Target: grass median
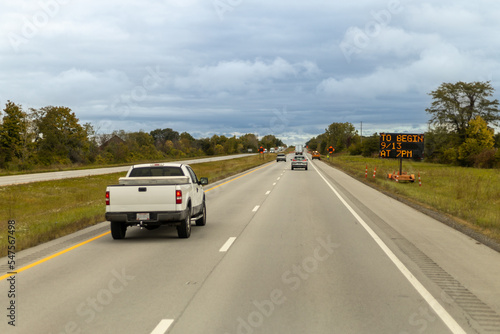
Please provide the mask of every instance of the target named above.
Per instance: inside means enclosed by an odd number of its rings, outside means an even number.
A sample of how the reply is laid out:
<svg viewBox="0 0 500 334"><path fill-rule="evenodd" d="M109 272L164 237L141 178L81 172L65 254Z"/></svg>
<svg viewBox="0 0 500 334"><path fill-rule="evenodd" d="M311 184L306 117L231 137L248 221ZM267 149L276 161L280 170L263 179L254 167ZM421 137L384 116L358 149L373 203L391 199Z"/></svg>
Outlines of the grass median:
<svg viewBox="0 0 500 334"><path fill-rule="evenodd" d="M397 183L387 178L387 174L399 171L399 160L391 159L368 158L359 156L337 155L330 159L331 164L353 176L370 184L377 188L448 216L457 223L500 243L500 169L483 169L459 167L408 160L403 160L403 172L416 175L416 182L401 182ZM376 178L372 177L376 167ZM419 173L422 185L419 185ZM367 177L365 175L367 166L368 170Z"/></svg>
<svg viewBox="0 0 500 334"><path fill-rule="evenodd" d="M8 233L7 224L10 219L14 219L16 223L15 237L16 243L16 252L24 249L55 239L100 222L104 221L105 205L104 196L106 185L117 184L119 177L125 176L126 172L101 175L30 183L10 186L0 187L0 244L0 257L7 255L8 243ZM266 154L264 158L259 155L228 160L194 164L190 164L199 177L208 177L210 183L239 173L275 159L275 154Z"/></svg>

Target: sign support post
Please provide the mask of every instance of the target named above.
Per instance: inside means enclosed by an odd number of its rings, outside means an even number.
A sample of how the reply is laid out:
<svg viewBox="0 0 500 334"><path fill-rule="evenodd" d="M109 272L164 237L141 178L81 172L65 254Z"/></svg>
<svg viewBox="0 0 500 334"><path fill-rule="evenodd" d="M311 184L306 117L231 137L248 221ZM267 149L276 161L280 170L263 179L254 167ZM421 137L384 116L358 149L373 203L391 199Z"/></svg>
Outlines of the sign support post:
<svg viewBox="0 0 500 334"><path fill-rule="evenodd" d="M334 154L332 153L336 150L332 147L334 146L330 146L328 149L329 155L328 153L328 158L331 163L331 156Z"/></svg>

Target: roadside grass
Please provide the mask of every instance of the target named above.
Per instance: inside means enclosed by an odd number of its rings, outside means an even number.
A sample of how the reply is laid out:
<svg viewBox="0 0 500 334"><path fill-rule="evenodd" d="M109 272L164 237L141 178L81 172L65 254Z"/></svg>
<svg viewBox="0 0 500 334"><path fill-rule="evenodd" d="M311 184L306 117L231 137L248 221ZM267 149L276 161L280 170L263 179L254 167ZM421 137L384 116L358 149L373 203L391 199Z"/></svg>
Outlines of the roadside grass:
<svg viewBox="0 0 500 334"><path fill-rule="evenodd" d="M16 252L65 235L104 220L103 194L105 185L116 182L117 178L125 173L87 177L30 183L10 186L0 187L0 201L3 205L0 209L0 231L6 231L6 224L9 219L14 219L16 223L15 235L16 239ZM0 233L0 256L5 256L7 252L7 233Z"/></svg>
<svg viewBox="0 0 500 334"><path fill-rule="evenodd" d="M33 174L64 171L73 170L91 169L108 168L116 167L129 166L133 164L138 164L154 162L174 162L184 160L194 160L215 157L217 156L195 156L193 157L187 156L183 157L166 157L162 159L158 160L145 160L130 162L103 164L94 163L92 164L63 164L47 166L36 166L29 170L10 169L0 169L0 176L6 176L28 174L26 173Z"/></svg>
<svg viewBox="0 0 500 334"><path fill-rule="evenodd" d="M126 172L51 181L38 182L0 187L0 251L0 257L7 256L8 238L7 228L8 220L12 219L16 221L15 227L16 252L63 236L104 221L105 207L104 195L106 186L118 183L118 178L124 176ZM263 158L257 155L228 160L207 163L191 164L198 177L208 177L211 183L276 159L274 154L268 154Z"/></svg>
<svg viewBox="0 0 500 334"><path fill-rule="evenodd" d="M387 192L397 195L426 207L445 214L453 218L457 222L500 243L500 169L483 169L459 167L408 160L403 160L403 172L410 174L415 174L416 179L415 183L405 182L397 183L387 178L387 174L399 171L399 160L393 159L367 158L361 156L335 155L332 159L331 164L357 178ZM419 186L418 174L420 174L422 186ZM368 175L365 179L366 165L368 168ZM373 173L376 166L376 177L373 179Z"/></svg>

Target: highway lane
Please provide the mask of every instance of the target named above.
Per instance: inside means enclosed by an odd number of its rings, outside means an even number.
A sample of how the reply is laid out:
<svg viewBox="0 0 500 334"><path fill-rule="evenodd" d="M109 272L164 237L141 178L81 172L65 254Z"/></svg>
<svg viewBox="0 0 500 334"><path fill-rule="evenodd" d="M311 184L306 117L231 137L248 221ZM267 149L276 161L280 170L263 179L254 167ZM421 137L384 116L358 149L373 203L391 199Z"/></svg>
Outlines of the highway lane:
<svg viewBox="0 0 500 334"><path fill-rule="evenodd" d="M315 171L286 171L250 223L180 317L173 324L170 333L391 333L410 332L416 328L411 325L413 320L420 320L433 333L450 333L447 328L365 231L342 203L338 201Z"/></svg>
<svg viewBox="0 0 500 334"><path fill-rule="evenodd" d="M68 178L107 174L125 172L129 170L130 166L123 166L119 167L112 167L89 169L76 170L53 172L26 174L7 176L0 176L0 186L4 186L11 185L34 182L54 180ZM232 159L248 156L253 154L236 154L238 155L223 156L207 158L175 161L179 163L190 164L217 161Z"/></svg>
<svg viewBox="0 0 500 334"><path fill-rule="evenodd" d="M500 265L500 254L477 241L389 197L383 195L374 189L359 182L353 182L352 178L343 173L320 162L316 164L318 168L338 190L346 200L370 225L382 239L412 271L421 282L425 282L427 288L433 291L439 302L457 310L460 315L479 333L485 332L500 333Z"/></svg>
<svg viewBox="0 0 500 334"><path fill-rule="evenodd" d="M206 227L194 227L191 239L178 239L174 227L152 231L130 229L125 240L117 241L106 235L18 274L16 278L17 326L15 330L2 320L1 333L153 333L154 328L164 333L194 333L448 333L452 332L346 206L350 206L378 236L466 333L485 332L486 326L494 332L499 309L498 271L499 255L441 224L318 162L313 162L317 169L290 171L289 162L269 164L207 192L208 222ZM22 266L91 237L107 231L107 222L81 232L17 254ZM0 305L8 305L8 282L4 279L0 284ZM225 252L220 250L229 240L235 240ZM344 204L332 190L331 186L344 198ZM436 281L435 276L446 277L446 282ZM462 299L473 302L465 305ZM0 266L8 260L3 258Z"/></svg>

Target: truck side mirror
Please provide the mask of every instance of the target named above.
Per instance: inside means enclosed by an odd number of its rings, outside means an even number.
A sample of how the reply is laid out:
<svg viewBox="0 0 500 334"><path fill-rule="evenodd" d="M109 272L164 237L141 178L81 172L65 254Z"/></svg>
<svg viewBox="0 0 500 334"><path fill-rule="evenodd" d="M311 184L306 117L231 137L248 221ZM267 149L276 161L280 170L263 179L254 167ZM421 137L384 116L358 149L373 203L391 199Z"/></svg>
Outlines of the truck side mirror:
<svg viewBox="0 0 500 334"><path fill-rule="evenodd" d="M208 183L208 178L205 177L201 177L199 181L199 184L202 185L207 185Z"/></svg>

